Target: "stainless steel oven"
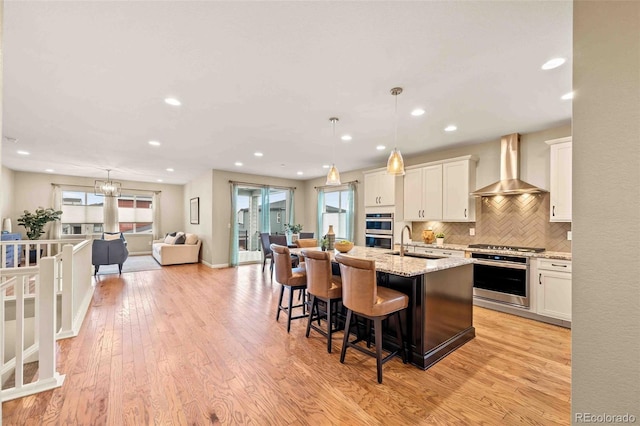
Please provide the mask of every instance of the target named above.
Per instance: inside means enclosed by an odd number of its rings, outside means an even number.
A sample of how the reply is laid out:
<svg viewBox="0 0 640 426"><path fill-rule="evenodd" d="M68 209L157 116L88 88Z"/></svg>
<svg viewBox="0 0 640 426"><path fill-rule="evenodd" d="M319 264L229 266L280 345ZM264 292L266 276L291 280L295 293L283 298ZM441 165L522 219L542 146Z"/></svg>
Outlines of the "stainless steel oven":
<svg viewBox="0 0 640 426"><path fill-rule="evenodd" d="M472 258L476 259L474 266L474 285L473 292L475 297L522 307L529 308L530 304L529 284L528 280L529 258L524 256L516 256L487 253L472 253Z"/></svg>
<svg viewBox="0 0 640 426"><path fill-rule="evenodd" d="M393 237L394 217L393 213L366 213L365 246L370 247L392 249L393 245Z"/></svg>

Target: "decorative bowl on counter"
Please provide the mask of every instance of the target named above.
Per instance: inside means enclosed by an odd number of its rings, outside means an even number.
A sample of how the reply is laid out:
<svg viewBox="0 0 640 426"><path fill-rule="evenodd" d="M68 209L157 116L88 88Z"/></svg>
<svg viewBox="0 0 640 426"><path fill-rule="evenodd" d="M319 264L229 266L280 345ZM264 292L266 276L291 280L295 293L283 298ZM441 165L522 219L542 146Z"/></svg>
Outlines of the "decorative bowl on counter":
<svg viewBox="0 0 640 426"><path fill-rule="evenodd" d="M351 250L354 246L354 243L349 241L343 240L339 240L341 241L336 241L334 244L334 248L340 252L342 253L346 253Z"/></svg>

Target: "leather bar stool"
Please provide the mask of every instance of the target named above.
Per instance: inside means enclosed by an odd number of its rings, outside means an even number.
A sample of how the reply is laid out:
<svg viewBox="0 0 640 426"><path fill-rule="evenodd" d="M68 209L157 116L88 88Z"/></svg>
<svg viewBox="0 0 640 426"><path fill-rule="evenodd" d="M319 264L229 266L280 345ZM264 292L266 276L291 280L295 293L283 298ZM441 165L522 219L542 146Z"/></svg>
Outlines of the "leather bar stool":
<svg viewBox="0 0 640 426"><path fill-rule="evenodd" d="M331 257L329 252L313 250L304 250L300 253L305 260L307 277L307 291L310 296L310 310L306 332L306 336L308 339L311 327L327 338L327 351L331 354L332 342L332 334L338 330L338 320L337 309L339 300L342 298L342 283L340 277L332 275ZM322 313L319 307L318 301L323 301L326 305L326 311ZM320 327L322 318L326 319L327 327L326 331ZM317 320L318 326L312 323Z"/></svg>
<svg viewBox="0 0 640 426"><path fill-rule="evenodd" d="M307 318L306 307L306 297L307 277L305 269L301 268L292 268L291 261L291 256L288 247L275 244L271 244L271 248L275 267L275 273L276 281L282 285L279 297L276 319L278 322L281 311L287 311L287 332L290 331L291 320L303 318ZM282 301L285 287L289 288L289 297L288 306L282 307ZM302 301L301 304L293 305L293 292L299 290ZM292 310L296 308L302 308L302 315L292 316Z"/></svg>
<svg viewBox="0 0 640 426"><path fill-rule="evenodd" d="M336 254L335 259L340 265L342 281L343 305L347 308L347 312L344 336L340 362L344 363L347 346L364 353L375 357L377 362L377 375L378 383L382 383L382 365L394 356L400 351L404 363L406 363L406 356L402 334L400 312L408 307L408 296L402 293L388 288L377 286L376 277L375 261L357 258L341 254ZM375 353L356 344L364 339L357 337L354 341L349 341L349 333L351 321L354 314L374 322ZM393 351L383 358L382 353L382 321L393 315L396 319L396 330L398 350ZM367 330L367 337L371 332Z"/></svg>

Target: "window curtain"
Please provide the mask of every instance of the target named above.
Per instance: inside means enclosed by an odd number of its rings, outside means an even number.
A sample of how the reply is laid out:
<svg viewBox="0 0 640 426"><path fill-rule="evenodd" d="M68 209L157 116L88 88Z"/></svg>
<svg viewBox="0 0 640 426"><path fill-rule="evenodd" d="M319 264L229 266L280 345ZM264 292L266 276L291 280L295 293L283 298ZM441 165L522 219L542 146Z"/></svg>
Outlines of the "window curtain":
<svg viewBox="0 0 640 426"><path fill-rule="evenodd" d="M158 192L154 192L152 198L152 239L159 239L162 237L161 232L161 225L160 221L161 217L160 212L160 208L161 194Z"/></svg>
<svg viewBox="0 0 640 426"><path fill-rule="evenodd" d="M295 192L294 189L289 189L288 200L288 214L287 223L291 224L295 224L295 207L294 196Z"/></svg>
<svg viewBox="0 0 640 426"><path fill-rule="evenodd" d="M118 197L108 196L104 195L104 204L103 208L104 218L104 232L119 232L118 202Z"/></svg>
<svg viewBox="0 0 640 426"><path fill-rule="evenodd" d="M229 250L229 266L233 267L238 266L238 257L239 243L238 238L239 234L238 230L237 209L238 188L238 184L232 182L231 187L231 200L230 223L232 224L231 229L230 241Z"/></svg>
<svg viewBox="0 0 640 426"><path fill-rule="evenodd" d="M346 220L346 236L349 241L354 241L355 235L355 210L356 188L356 183L351 181L348 185L348 210Z"/></svg>
<svg viewBox="0 0 640 426"><path fill-rule="evenodd" d="M323 217L325 206L324 207L325 201L325 192L323 188L318 188L317 205L317 232L316 234L319 241L323 236Z"/></svg>
<svg viewBox="0 0 640 426"><path fill-rule="evenodd" d="M58 185L53 185L52 196L52 208L57 211L62 211L62 188ZM50 229L50 239L57 240L61 239L62 231L62 219L52 222Z"/></svg>
<svg viewBox="0 0 640 426"><path fill-rule="evenodd" d="M261 224L261 232L267 233L271 234L270 225L270 202L269 198L270 192L270 188L264 186L261 190L261 218L260 216Z"/></svg>

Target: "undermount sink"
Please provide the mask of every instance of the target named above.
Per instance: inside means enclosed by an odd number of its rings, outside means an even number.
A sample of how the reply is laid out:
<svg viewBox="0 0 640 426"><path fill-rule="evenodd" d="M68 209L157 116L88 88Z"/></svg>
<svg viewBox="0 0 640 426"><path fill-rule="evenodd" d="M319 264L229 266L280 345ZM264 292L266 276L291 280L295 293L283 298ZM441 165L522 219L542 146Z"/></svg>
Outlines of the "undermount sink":
<svg viewBox="0 0 640 426"><path fill-rule="evenodd" d="M444 257L440 256L436 256L428 254L405 252L404 255L406 257L410 257L426 259L440 259ZM389 254L396 256L400 256L400 252L398 250L394 251L391 251Z"/></svg>

